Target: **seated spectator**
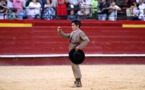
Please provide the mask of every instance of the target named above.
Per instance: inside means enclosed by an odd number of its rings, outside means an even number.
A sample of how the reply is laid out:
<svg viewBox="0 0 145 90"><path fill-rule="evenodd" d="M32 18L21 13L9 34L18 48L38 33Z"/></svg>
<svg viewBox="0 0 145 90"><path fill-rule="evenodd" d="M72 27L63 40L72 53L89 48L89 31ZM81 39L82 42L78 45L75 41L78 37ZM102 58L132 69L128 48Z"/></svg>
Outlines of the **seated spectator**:
<svg viewBox="0 0 145 90"><path fill-rule="evenodd" d="M44 8L43 19L47 20L51 20L55 18L55 11L52 3L50 2L52 1L47 0L47 4L44 5Z"/></svg>
<svg viewBox="0 0 145 90"><path fill-rule="evenodd" d="M141 18L142 17L144 13L145 5L143 2L143 0L139 0L139 6L138 7L140 11L139 18L140 20Z"/></svg>
<svg viewBox="0 0 145 90"><path fill-rule="evenodd" d="M132 15L131 16L130 7L134 4L132 3L137 1L135 0L127 0L125 1L126 5L126 12L127 20L130 20Z"/></svg>
<svg viewBox="0 0 145 90"><path fill-rule="evenodd" d="M107 19L108 9L108 7L111 5L107 2L105 1L107 0L102 0L102 3L101 1L99 5L98 16L98 20L106 20Z"/></svg>
<svg viewBox="0 0 145 90"><path fill-rule="evenodd" d="M43 6L45 6L46 3L47 5L48 0L38 0L38 1L41 5L41 19L43 19L44 12L44 8L45 9L47 8Z"/></svg>
<svg viewBox="0 0 145 90"><path fill-rule="evenodd" d="M12 11L13 5L13 1L11 0L7 0L8 13L10 14Z"/></svg>
<svg viewBox="0 0 145 90"><path fill-rule="evenodd" d="M85 0L86 4L86 6L85 6L87 14L90 15L91 13L91 6L92 0Z"/></svg>
<svg viewBox="0 0 145 90"><path fill-rule="evenodd" d="M87 16L86 12L84 7L80 7L82 8L77 12L77 19L80 20L85 20Z"/></svg>
<svg viewBox="0 0 145 90"><path fill-rule="evenodd" d="M138 16L139 18L139 8L137 7L137 3L135 1L133 6L131 6L130 10L131 8L132 20L139 20Z"/></svg>
<svg viewBox="0 0 145 90"><path fill-rule="evenodd" d="M145 21L145 10L144 8L144 13L141 18L142 21Z"/></svg>
<svg viewBox="0 0 145 90"><path fill-rule="evenodd" d="M74 14L74 10L71 10L70 12L70 16L69 14L67 18L69 20L76 20L76 15Z"/></svg>
<svg viewBox="0 0 145 90"><path fill-rule="evenodd" d="M20 21L21 20L22 20L24 15L23 8L23 4L22 0L13 0L13 8L16 8L17 9L17 13L16 14Z"/></svg>
<svg viewBox="0 0 145 90"><path fill-rule="evenodd" d="M25 6L28 7L31 1L32 3L32 0L31 0L26 0Z"/></svg>
<svg viewBox="0 0 145 90"><path fill-rule="evenodd" d="M52 4L54 7L55 9L57 5L57 0L52 0ZM66 1L66 3L67 3L67 2Z"/></svg>
<svg viewBox="0 0 145 90"><path fill-rule="evenodd" d="M0 19L5 19L5 15L7 12L8 8L5 3L6 3L5 0L1 0L0 3Z"/></svg>
<svg viewBox="0 0 145 90"><path fill-rule="evenodd" d="M38 1L37 3L37 0L32 0L34 1L30 2L29 6L27 7L29 7L28 14L28 19L32 20L33 19L39 17L40 19L40 13L41 5Z"/></svg>
<svg viewBox="0 0 145 90"><path fill-rule="evenodd" d="M115 1L112 1L110 7L107 9L109 9L108 14L109 12L109 20L110 20L114 21L117 20L117 11L121 10L119 6L116 5Z"/></svg>
<svg viewBox="0 0 145 90"><path fill-rule="evenodd" d="M18 18L16 16L17 9L15 8L13 8L11 14L9 15L9 19L12 20L18 20Z"/></svg>
<svg viewBox="0 0 145 90"><path fill-rule="evenodd" d="M57 15L60 16L66 16L67 15L67 11L66 2L65 0L56 0L58 1L57 10Z"/></svg>
<svg viewBox="0 0 145 90"><path fill-rule="evenodd" d="M136 0L137 5L139 2L139 0Z"/></svg>
<svg viewBox="0 0 145 90"><path fill-rule="evenodd" d="M85 7L86 12L89 17L91 13L91 6L92 0L82 0L80 3L80 7Z"/></svg>
<svg viewBox="0 0 145 90"><path fill-rule="evenodd" d="M92 19L98 19L98 1L97 0L93 0L91 3L92 7Z"/></svg>
<svg viewBox="0 0 145 90"><path fill-rule="evenodd" d="M27 19L29 15L28 13L29 11L29 5L31 1L32 3L32 0L26 0L25 7L25 15Z"/></svg>
<svg viewBox="0 0 145 90"><path fill-rule="evenodd" d="M75 15L78 11L80 7L79 8L80 2L80 0L69 0L68 3L68 9L70 10L74 9L75 13Z"/></svg>

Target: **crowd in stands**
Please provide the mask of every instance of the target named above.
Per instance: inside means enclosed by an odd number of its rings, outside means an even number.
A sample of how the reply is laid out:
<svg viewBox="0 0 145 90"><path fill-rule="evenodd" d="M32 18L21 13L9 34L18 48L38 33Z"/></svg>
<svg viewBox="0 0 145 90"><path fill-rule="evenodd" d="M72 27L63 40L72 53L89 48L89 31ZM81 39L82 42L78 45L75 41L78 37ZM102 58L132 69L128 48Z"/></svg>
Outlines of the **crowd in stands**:
<svg viewBox="0 0 145 90"><path fill-rule="evenodd" d="M57 17L63 17L63 16L67 17L68 20L73 20L77 19L82 20L90 19L103 20L110 20L114 21L118 19L117 18L118 11L121 11L121 8L116 1L112 0L0 0L0 19L7 19L14 20L14 19L18 20L29 19L27 20L39 19L50 20L57 19ZM127 19L136 20L141 20L145 21L145 0L126 0L125 3L126 7L125 5Z"/></svg>

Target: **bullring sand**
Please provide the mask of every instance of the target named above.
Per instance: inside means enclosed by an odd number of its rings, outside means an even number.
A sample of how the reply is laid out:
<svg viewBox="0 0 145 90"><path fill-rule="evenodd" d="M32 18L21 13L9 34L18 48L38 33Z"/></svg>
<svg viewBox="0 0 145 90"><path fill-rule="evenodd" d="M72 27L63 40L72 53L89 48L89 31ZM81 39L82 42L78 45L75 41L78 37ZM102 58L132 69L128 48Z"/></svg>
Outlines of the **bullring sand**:
<svg viewBox="0 0 145 90"><path fill-rule="evenodd" d="M0 66L0 90L145 90L145 65L80 65L82 72L83 78L82 76L82 81L83 87L79 88L72 88L71 86L73 85L74 79L72 71L70 65L60 65L56 66Z"/></svg>

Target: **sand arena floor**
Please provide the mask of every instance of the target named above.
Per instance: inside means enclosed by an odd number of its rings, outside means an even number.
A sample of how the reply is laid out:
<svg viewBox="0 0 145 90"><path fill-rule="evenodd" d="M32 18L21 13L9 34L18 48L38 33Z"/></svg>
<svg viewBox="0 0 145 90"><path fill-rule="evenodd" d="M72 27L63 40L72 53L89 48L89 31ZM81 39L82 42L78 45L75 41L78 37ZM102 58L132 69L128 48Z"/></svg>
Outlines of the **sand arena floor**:
<svg viewBox="0 0 145 90"><path fill-rule="evenodd" d="M65 65L63 66L0 66L0 90L145 90L145 65L83 65L79 66L81 67L83 77L82 80L83 87L79 88L74 88L70 87L73 85L74 78L72 73L71 68L69 65Z"/></svg>

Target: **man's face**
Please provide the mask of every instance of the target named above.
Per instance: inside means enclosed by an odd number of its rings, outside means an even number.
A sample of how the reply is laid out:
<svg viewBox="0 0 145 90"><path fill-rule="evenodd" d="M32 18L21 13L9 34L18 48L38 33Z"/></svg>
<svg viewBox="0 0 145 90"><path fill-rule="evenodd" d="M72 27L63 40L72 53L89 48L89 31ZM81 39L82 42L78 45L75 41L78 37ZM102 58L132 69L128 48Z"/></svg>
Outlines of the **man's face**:
<svg viewBox="0 0 145 90"><path fill-rule="evenodd" d="M3 5L6 3L3 1L0 2L2 6Z"/></svg>
<svg viewBox="0 0 145 90"><path fill-rule="evenodd" d="M115 2L110 3L113 5L111 6L115 6Z"/></svg>
<svg viewBox="0 0 145 90"><path fill-rule="evenodd" d="M143 1L141 0L139 0L139 2L141 5Z"/></svg>
<svg viewBox="0 0 145 90"><path fill-rule="evenodd" d="M84 12L86 10L83 8L81 8L81 12Z"/></svg>
<svg viewBox="0 0 145 90"><path fill-rule="evenodd" d="M105 2L107 0L102 0L102 2Z"/></svg>
<svg viewBox="0 0 145 90"><path fill-rule="evenodd" d="M37 2L37 0L33 0L33 2Z"/></svg>
<svg viewBox="0 0 145 90"><path fill-rule="evenodd" d="M71 11L70 14L73 15L74 15L74 11Z"/></svg>
<svg viewBox="0 0 145 90"><path fill-rule="evenodd" d="M78 25L76 26L73 22L72 25L72 30L77 30L78 29Z"/></svg>

